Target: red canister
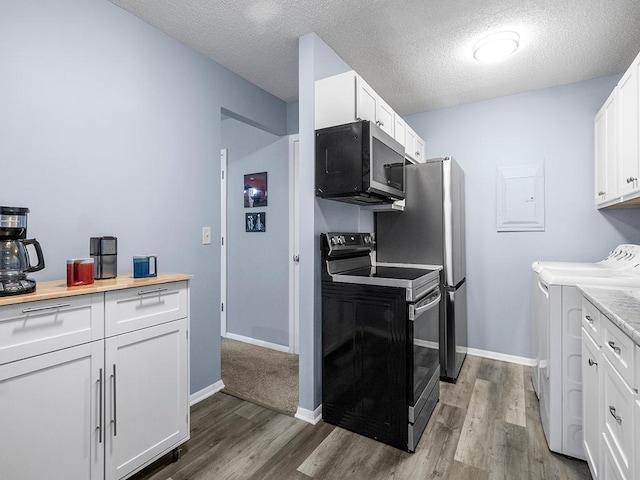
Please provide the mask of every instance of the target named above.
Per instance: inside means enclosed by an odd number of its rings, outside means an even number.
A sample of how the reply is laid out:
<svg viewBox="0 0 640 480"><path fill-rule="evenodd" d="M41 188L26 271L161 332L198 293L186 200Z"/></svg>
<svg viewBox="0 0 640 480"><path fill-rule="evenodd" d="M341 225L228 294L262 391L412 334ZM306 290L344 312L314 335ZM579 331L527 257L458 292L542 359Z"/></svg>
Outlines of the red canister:
<svg viewBox="0 0 640 480"><path fill-rule="evenodd" d="M70 287L90 284L94 283L94 260L91 258L83 258L81 259L73 259L67 260L67 286Z"/></svg>

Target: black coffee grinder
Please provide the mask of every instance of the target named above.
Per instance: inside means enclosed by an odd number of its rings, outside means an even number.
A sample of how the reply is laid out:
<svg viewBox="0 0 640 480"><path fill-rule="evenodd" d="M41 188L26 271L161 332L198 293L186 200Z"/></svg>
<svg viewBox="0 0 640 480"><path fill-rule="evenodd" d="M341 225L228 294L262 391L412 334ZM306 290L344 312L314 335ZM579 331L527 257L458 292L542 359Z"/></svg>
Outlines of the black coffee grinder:
<svg viewBox="0 0 640 480"><path fill-rule="evenodd" d="M0 206L0 296L24 294L33 292L36 288L36 281L27 277L27 273L42 270L45 266L43 254L39 242L34 239L26 239L27 221L28 208ZM36 252L38 263L33 266L30 261L26 245L32 245Z"/></svg>

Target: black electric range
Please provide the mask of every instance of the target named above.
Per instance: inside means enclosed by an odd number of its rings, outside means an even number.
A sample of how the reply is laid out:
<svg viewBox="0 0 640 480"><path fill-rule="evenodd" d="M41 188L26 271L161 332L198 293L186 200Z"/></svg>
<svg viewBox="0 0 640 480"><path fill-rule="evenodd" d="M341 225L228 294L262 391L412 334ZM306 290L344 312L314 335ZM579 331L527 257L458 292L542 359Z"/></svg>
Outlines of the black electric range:
<svg viewBox="0 0 640 480"><path fill-rule="evenodd" d="M323 419L327 422L408 451L414 451L439 398L439 324L441 300L441 266L394 264L376 264L373 260L375 253L375 242L369 233L328 233L321 236L322 263Z"/></svg>

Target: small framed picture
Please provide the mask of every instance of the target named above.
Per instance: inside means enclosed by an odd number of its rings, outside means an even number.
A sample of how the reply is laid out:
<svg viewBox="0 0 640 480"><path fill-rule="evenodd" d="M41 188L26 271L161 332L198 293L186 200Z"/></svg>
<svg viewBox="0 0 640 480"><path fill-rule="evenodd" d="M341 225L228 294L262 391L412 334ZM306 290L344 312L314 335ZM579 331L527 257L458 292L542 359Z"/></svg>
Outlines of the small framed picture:
<svg viewBox="0 0 640 480"><path fill-rule="evenodd" d="M263 207L267 206L267 172L248 174L244 175L244 208Z"/></svg>
<svg viewBox="0 0 640 480"><path fill-rule="evenodd" d="M258 212L254 213L245 213L245 222L246 232L266 232L266 212Z"/></svg>

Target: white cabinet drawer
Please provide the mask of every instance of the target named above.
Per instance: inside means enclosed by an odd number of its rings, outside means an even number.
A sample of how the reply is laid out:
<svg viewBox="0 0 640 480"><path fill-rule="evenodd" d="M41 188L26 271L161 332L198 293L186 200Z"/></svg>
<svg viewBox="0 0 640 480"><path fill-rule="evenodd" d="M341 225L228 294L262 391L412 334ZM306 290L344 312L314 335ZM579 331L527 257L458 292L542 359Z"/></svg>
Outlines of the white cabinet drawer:
<svg viewBox="0 0 640 480"><path fill-rule="evenodd" d="M604 435L615 458L625 476L629 475L632 470L633 440L633 410L635 394L617 373L611 363L605 358L604 378L603 403L601 407Z"/></svg>
<svg viewBox="0 0 640 480"><path fill-rule="evenodd" d="M106 292L105 297L105 336L109 337L186 317L188 313L187 281L182 281Z"/></svg>
<svg viewBox="0 0 640 480"><path fill-rule="evenodd" d="M610 321L606 318L602 318L602 350L605 356L628 385L635 389L633 373L633 368L634 344L631 338Z"/></svg>
<svg viewBox="0 0 640 480"><path fill-rule="evenodd" d="M592 338L599 347L602 343L601 322L600 313L596 307L583 297L582 304L582 326Z"/></svg>
<svg viewBox="0 0 640 480"><path fill-rule="evenodd" d="M96 293L56 299L8 305L0 309L0 364L10 362L104 338L104 302L102 293Z"/></svg>

